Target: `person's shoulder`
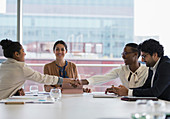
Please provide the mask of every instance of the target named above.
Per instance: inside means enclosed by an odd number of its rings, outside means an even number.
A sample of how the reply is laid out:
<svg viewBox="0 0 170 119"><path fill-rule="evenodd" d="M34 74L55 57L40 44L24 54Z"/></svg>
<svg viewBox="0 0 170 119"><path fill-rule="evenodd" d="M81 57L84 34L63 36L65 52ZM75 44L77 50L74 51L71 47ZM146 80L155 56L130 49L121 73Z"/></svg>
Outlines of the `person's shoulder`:
<svg viewBox="0 0 170 119"><path fill-rule="evenodd" d="M53 61L44 65L45 67L49 67L55 65L55 61Z"/></svg>
<svg viewBox="0 0 170 119"><path fill-rule="evenodd" d="M26 67L28 67L28 65L24 62L17 62L15 65L21 68Z"/></svg>
<svg viewBox="0 0 170 119"><path fill-rule="evenodd" d="M117 69L125 70L129 70L129 65L121 64L123 65L120 65Z"/></svg>
<svg viewBox="0 0 170 119"><path fill-rule="evenodd" d="M170 68L170 60L167 56L163 56L160 61L158 65L159 72L160 71L164 71L165 73L166 69L168 72Z"/></svg>
<svg viewBox="0 0 170 119"><path fill-rule="evenodd" d="M164 56L165 60L165 62L169 63L170 65L170 58L168 56Z"/></svg>
<svg viewBox="0 0 170 119"><path fill-rule="evenodd" d="M170 65L170 61L169 57L165 56L163 56L160 61L160 64L163 65Z"/></svg>
<svg viewBox="0 0 170 119"><path fill-rule="evenodd" d="M76 67L76 64L70 61L67 61L69 66Z"/></svg>
<svg viewBox="0 0 170 119"><path fill-rule="evenodd" d="M53 62L46 63L45 65L54 65L55 63L55 61L51 61Z"/></svg>
<svg viewBox="0 0 170 119"><path fill-rule="evenodd" d="M10 58L9 58L3 63L5 64L9 64L13 66L23 67L27 64L24 62L18 61L14 59Z"/></svg>

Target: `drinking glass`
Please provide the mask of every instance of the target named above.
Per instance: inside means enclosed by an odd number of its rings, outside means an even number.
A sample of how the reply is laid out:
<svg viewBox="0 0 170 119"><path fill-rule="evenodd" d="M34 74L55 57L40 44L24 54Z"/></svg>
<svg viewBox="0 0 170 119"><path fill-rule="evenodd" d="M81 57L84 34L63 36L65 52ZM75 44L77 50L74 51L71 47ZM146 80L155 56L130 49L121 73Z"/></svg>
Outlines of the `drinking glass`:
<svg viewBox="0 0 170 119"><path fill-rule="evenodd" d="M32 85L31 84L30 89L31 94L36 95L38 94L38 86L36 85Z"/></svg>
<svg viewBox="0 0 170 119"><path fill-rule="evenodd" d="M51 98L55 99L55 101L59 101L61 98L61 89L57 89L59 88L55 89L51 89L50 91L50 94Z"/></svg>
<svg viewBox="0 0 170 119"><path fill-rule="evenodd" d="M134 119L165 119L165 103L160 101L144 100L137 100L136 103L136 112L134 113L132 113L131 118Z"/></svg>
<svg viewBox="0 0 170 119"><path fill-rule="evenodd" d="M153 101L151 100L147 102L148 107L150 110L150 116L154 119L165 119L165 115L166 117L165 112L166 108L165 103L164 101Z"/></svg>

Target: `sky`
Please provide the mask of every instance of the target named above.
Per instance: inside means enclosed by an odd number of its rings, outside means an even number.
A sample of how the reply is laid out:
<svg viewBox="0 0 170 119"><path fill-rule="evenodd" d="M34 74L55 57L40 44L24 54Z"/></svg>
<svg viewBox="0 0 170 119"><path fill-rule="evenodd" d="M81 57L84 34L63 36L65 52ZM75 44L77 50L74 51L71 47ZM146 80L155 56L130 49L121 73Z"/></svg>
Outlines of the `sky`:
<svg viewBox="0 0 170 119"><path fill-rule="evenodd" d="M134 22L135 29L134 27L135 32L135 36L159 36L160 40L159 38L160 43L164 46L165 51L165 55L169 55L170 57L170 12L169 14L170 9L169 4L170 6L170 0L134 0L135 4L135 10L134 8L135 14L134 13L135 19L135 24Z"/></svg>

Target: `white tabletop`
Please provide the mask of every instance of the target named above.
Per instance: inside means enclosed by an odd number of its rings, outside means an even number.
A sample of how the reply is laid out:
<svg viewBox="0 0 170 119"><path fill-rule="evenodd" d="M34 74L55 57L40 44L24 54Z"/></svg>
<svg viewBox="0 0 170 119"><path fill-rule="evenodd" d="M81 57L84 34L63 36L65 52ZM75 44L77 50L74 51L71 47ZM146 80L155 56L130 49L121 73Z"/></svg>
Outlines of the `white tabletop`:
<svg viewBox="0 0 170 119"><path fill-rule="evenodd" d="M123 101L120 100L120 97L116 98L93 98L92 94L78 94L66 95L62 95L62 100L53 104L34 104L14 105L6 105L1 103L0 106L0 119L127 119L131 117L131 113L135 112L135 102L131 102ZM169 111L170 113L170 104L169 102L165 102L167 106L167 111Z"/></svg>

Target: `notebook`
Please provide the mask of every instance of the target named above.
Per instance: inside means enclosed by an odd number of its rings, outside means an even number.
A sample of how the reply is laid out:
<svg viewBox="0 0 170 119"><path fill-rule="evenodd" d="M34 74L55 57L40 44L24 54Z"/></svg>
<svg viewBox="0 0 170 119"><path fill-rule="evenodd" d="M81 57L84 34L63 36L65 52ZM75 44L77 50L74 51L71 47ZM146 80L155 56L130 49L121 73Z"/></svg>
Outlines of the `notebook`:
<svg viewBox="0 0 170 119"><path fill-rule="evenodd" d="M149 100L158 101L158 98L156 97L137 97L127 96L123 96L121 99L121 100L126 101L130 101L143 100Z"/></svg>
<svg viewBox="0 0 170 119"><path fill-rule="evenodd" d="M63 83L62 86L62 94L82 94L83 92L83 85L79 85L76 87L71 86L69 83Z"/></svg>
<svg viewBox="0 0 170 119"><path fill-rule="evenodd" d="M114 98L118 97L118 95L111 93L113 94L107 94L103 93L99 92L101 93L93 93L93 98Z"/></svg>

